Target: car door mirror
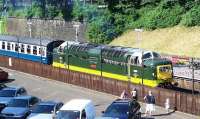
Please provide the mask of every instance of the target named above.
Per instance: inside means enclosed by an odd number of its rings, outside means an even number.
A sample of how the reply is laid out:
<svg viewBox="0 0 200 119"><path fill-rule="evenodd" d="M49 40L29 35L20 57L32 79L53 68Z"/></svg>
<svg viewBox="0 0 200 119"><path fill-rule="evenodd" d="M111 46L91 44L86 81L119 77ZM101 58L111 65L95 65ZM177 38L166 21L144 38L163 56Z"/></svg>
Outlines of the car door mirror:
<svg viewBox="0 0 200 119"><path fill-rule="evenodd" d="M127 115L129 115L129 112L127 112Z"/></svg>

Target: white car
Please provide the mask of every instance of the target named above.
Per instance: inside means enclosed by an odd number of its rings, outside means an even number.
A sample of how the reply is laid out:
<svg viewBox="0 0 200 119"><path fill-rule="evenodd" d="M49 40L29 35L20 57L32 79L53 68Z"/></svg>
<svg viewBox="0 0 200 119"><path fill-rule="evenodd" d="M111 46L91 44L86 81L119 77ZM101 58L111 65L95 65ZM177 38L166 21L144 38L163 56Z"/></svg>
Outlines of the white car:
<svg viewBox="0 0 200 119"><path fill-rule="evenodd" d="M71 100L64 105L58 112L56 116L56 119L94 119L95 117L95 109L93 104L91 100L85 99L75 99Z"/></svg>

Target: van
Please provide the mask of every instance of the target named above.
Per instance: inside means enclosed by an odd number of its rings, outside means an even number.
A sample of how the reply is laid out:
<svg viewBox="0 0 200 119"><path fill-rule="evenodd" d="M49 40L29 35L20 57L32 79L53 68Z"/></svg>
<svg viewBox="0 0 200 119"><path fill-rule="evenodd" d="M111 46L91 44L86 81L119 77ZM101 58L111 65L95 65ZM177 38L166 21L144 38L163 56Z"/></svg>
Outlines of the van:
<svg viewBox="0 0 200 119"><path fill-rule="evenodd" d="M94 106L91 100L85 99L75 99L71 100L65 104L63 106L57 113L56 115L56 119L94 119L96 115L95 116L95 111Z"/></svg>

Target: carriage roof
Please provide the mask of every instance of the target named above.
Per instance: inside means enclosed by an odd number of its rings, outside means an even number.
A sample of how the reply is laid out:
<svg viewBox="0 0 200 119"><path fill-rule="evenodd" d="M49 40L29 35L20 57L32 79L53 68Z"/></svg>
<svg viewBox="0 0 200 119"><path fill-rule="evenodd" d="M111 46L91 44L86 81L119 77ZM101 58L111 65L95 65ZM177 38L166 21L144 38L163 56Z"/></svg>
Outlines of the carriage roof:
<svg viewBox="0 0 200 119"><path fill-rule="evenodd" d="M38 39L40 38L35 38L21 37L12 36L6 35L0 35L0 40L2 41L15 42L19 43L17 42L27 44L37 45L40 46L38 45L46 46L51 42L56 41L54 40L44 38Z"/></svg>

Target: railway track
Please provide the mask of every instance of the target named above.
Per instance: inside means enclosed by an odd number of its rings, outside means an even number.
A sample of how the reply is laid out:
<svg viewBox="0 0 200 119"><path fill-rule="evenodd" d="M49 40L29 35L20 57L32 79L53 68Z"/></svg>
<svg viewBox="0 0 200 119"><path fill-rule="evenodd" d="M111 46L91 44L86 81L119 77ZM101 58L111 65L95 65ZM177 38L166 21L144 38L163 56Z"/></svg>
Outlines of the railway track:
<svg viewBox="0 0 200 119"><path fill-rule="evenodd" d="M174 80L178 83L178 87L172 87L171 89L176 91L185 92L183 93L188 93L192 94L192 93L196 94L200 94L200 80L196 79L194 79L194 92L192 91L193 89L193 79L186 77L174 76Z"/></svg>

